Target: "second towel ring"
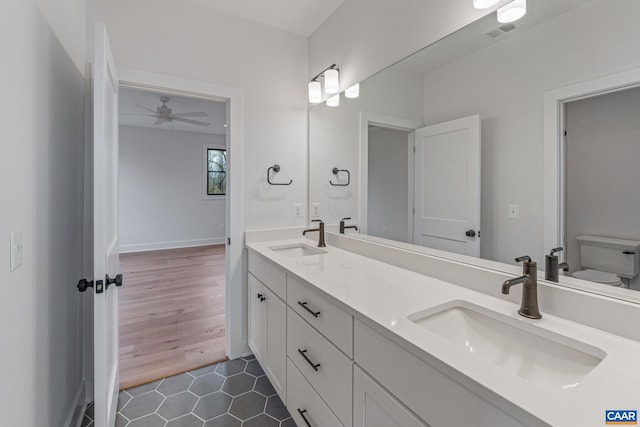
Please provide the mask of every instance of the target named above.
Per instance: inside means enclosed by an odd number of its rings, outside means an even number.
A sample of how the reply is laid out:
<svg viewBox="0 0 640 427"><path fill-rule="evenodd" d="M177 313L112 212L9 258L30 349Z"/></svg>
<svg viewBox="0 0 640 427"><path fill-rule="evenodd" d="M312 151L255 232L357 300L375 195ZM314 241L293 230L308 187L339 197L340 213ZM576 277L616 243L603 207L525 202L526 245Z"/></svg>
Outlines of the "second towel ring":
<svg viewBox="0 0 640 427"><path fill-rule="evenodd" d="M347 183L343 184L337 183L333 183L331 180L329 181L332 186L348 186L350 183L350 174L349 170L342 170L335 167L332 169L332 173L337 176L339 172L346 172L347 174Z"/></svg>

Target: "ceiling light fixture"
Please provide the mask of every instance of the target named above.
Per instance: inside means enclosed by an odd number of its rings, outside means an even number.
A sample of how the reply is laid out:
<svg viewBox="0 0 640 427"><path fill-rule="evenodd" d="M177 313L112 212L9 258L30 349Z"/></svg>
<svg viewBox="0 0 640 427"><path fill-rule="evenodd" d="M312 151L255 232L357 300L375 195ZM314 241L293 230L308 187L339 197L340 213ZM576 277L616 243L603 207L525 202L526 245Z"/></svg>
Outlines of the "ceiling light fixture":
<svg viewBox="0 0 640 427"><path fill-rule="evenodd" d="M309 83L308 87L309 93L309 102L312 103L318 103L322 102L322 89L321 84L318 80L313 80Z"/></svg>
<svg viewBox="0 0 640 427"><path fill-rule="evenodd" d="M526 0L515 0L502 7L497 10L497 18L500 23L508 23L516 21L523 17L527 11L527 7Z"/></svg>
<svg viewBox="0 0 640 427"><path fill-rule="evenodd" d="M335 107L339 106L340 100L340 94L337 94L327 99L326 104L327 106L331 107Z"/></svg>
<svg viewBox="0 0 640 427"><path fill-rule="evenodd" d="M473 0L473 6L477 9L484 9L488 8L496 4L501 0Z"/></svg>
<svg viewBox="0 0 640 427"><path fill-rule="evenodd" d="M358 98L359 96L359 83L358 83L354 85L345 90L345 97L348 98Z"/></svg>
<svg viewBox="0 0 640 427"><path fill-rule="evenodd" d="M323 97L322 86L319 80L320 78L324 78L324 93L331 95L336 94L340 92L339 75L339 70L335 63L326 68L312 78L309 84L309 103L317 103L322 102Z"/></svg>

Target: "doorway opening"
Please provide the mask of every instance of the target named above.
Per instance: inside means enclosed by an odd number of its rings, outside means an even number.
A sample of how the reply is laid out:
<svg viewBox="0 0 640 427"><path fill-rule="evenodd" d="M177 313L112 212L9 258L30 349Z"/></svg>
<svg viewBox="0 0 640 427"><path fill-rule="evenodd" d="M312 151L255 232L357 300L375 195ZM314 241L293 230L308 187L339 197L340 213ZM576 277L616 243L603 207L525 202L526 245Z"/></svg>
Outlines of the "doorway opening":
<svg viewBox="0 0 640 427"><path fill-rule="evenodd" d="M124 389L215 363L227 358L226 313L226 238L228 203L227 181L228 101L122 84L119 99L120 137L119 169L120 187L120 266L127 283L119 292L119 348L120 388Z"/></svg>

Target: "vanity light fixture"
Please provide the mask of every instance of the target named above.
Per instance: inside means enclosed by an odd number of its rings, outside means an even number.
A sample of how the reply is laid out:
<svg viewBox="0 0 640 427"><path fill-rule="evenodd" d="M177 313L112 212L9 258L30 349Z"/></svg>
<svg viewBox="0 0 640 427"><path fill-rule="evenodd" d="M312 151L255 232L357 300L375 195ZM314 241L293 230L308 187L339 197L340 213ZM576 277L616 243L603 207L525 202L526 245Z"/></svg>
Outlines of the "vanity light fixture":
<svg viewBox="0 0 640 427"><path fill-rule="evenodd" d="M327 106L331 107L335 107L339 106L340 100L340 94L337 94L327 99L326 104Z"/></svg>
<svg viewBox="0 0 640 427"><path fill-rule="evenodd" d="M324 78L324 93L331 95L339 93L340 89L339 80L339 70L335 64L333 64L323 70L310 80L308 87L309 103L317 103L322 102L323 96L322 86L319 79Z"/></svg>
<svg viewBox="0 0 640 427"><path fill-rule="evenodd" d="M501 0L473 0L473 6L477 9L484 9L488 8L496 4Z"/></svg>
<svg viewBox="0 0 640 427"><path fill-rule="evenodd" d="M515 0L502 7L497 10L497 18L500 23L508 23L516 21L523 17L526 14L527 8L526 0Z"/></svg>
<svg viewBox="0 0 640 427"><path fill-rule="evenodd" d="M359 96L359 83L358 83L354 85L345 90L345 97L348 98L358 98Z"/></svg>

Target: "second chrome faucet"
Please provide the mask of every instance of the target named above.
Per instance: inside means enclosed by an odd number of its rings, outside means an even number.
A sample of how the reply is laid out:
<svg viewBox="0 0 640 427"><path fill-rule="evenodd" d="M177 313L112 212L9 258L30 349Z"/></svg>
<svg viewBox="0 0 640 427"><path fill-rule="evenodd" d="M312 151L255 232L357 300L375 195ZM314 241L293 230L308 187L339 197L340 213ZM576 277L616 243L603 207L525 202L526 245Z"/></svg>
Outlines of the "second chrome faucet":
<svg viewBox="0 0 640 427"><path fill-rule="evenodd" d="M518 312L521 316L534 319L540 319L542 316L539 310L537 294L537 263L528 256L523 256L515 259L516 262L523 262L523 275L513 279L506 280L502 285L502 294L509 294L510 288L515 285L519 284L523 284L521 306Z"/></svg>

